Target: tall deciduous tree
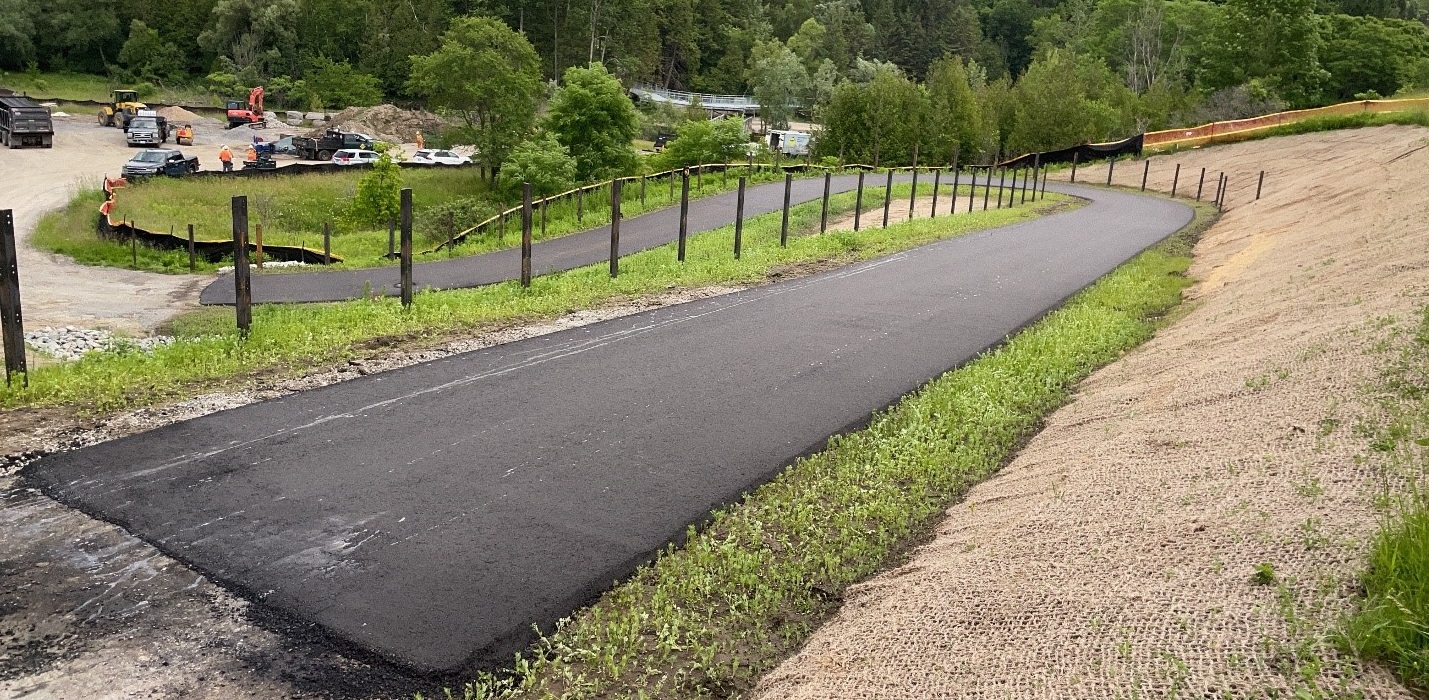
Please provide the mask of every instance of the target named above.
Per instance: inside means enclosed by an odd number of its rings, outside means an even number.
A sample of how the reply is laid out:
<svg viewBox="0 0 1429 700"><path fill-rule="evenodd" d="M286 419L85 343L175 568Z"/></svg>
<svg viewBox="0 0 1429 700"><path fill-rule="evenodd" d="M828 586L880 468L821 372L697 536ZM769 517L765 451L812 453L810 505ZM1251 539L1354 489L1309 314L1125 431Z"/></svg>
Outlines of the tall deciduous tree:
<svg viewBox="0 0 1429 700"><path fill-rule="evenodd" d="M961 58L952 57L940 59L931 63L925 85L929 102L927 126L930 151L925 156L926 160L947 162L956 150L964 160L979 153L986 140L984 119Z"/></svg>
<svg viewBox="0 0 1429 700"><path fill-rule="evenodd" d="M551 101L544 126L568 149L577 162L577 176L582 182L628 172L634 168L636 157L631 141L638 134L638 114L620 82L597 62L586 68L573 67L566 71L562 87L557 90Z"/></svg>
<svg viewBox="0 0 1429 700"><path fill-rule="evenodd" d="M748 77L755 99L760 105L760 115L766 128L786 129L796 107L809 90L809 77L798 56L780 41L771 39L756 46L752 56L752 63Z"/></svg>
<svg viewBox="0 0 1429 700"><path fill-rule="evenodd" d="M1320 94L1329 75L1319 64L1320 46L1319 19L1314 12L1315 0L1227 0L1222 14L1213 31L1203 71L1203 88L1214 90L1244 84L1254 80L1262 82L1293 106L1300 107L1312 105Z"/></svg>
<svg viewBox="0 0 1429 700"><path fill-rule="evenodd" d="M442 36L440 48L428 55L411 57L412 71L408 86L414 94L425 96L434 107L448 110L461 118L483 161L494 176L496 168L509 157L510 151L528 135L533 125L541 86L539 60L530 42L500 21L489 17L464 17L456 20Z"/></svg>
<svg viewBox="0 0 1429 700"><path fill-rule="evenodd" d="M1015 121L1008 144L1014 152L1040 151L1107 138L1121 126L1123 113L1117 104L1128 105L1126 88L1120 84L1103 63L1074 55L1057 48L1034 62L1015 87Z"/></svg>

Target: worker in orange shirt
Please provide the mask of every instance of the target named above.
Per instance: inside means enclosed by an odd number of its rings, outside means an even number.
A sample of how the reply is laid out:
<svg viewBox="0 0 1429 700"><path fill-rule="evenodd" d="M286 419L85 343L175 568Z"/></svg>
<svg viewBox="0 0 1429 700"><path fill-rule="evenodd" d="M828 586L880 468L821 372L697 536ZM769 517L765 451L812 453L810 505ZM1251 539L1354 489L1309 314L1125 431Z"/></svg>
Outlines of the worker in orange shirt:
<svg viewBox="0 0 1429 700"><path fill-rule="evenodd" d="M422 132L418 131L416 135L415 144L418 151L424 149L424 138Z"/></svg>
<svg viewBox="0 0 1429 700"><path fill-rule="evenodd" d="M258 161L258 154L255 146L250 144L249 148L247 149L246 156L246 162L252 163Z"/></svg>
<svg viewBox="0 0 1429 700"><path fill-rule="evenodd" d="M221 146L218 155L218 157L222 164L223 172L232 172L232 161L233 155L226 144Z"/></svg>

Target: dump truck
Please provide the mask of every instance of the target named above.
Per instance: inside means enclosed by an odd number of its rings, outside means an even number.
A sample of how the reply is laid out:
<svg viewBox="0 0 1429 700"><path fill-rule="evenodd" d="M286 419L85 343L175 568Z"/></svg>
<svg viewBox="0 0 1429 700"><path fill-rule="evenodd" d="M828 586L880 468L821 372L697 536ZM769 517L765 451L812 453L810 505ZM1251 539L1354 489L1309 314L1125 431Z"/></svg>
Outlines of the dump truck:
<svg viewBox="0 0 1429 700"><path fill-rule="evenodd" d="M114 90L111 95L111 102L101 105L98 114L98 123L102 126L127 128L129 121L138 111L148 109L147 105L138 101L138 92L131 90Z"/></svg>
<svg viewBox="0 0 1429 700"><path fill-rule="evenodd" d="M0 146L11 148L35 147L52 148L54 131L50 110L32 99L24 96L0 96Z"/></svg>
<svg viewBox="0 0 1429 700"><path fill-rule="evenodd" d="M292 144L295 154L301 159L330 161L334 152L344 149L354 149L371 150L373 145L372 140L367 135L331 129L325 131L321 137L292 137Z"/></svg>

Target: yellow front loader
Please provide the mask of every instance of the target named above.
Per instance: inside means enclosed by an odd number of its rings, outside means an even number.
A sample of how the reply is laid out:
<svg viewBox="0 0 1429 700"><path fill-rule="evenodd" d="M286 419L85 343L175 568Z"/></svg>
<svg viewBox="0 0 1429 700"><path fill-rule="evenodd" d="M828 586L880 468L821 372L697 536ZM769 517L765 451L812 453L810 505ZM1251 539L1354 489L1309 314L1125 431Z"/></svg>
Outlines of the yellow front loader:
<svg viewBox="0 0 1429 700"><path fill-rule="evenodd" d="M140 110L147 109L147 105L139 101L137 92L130 90L113 90L112 95L112 102L101 105L98 114L98 121L101 126L110 127L117 126L124 129L132 117Z"/></svg>

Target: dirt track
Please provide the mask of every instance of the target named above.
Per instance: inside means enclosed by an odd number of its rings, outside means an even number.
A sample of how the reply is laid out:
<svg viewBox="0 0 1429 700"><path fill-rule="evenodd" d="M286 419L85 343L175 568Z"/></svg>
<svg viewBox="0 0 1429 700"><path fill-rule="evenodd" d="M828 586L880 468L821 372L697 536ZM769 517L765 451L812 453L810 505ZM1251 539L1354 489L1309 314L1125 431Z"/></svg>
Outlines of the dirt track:
<svg viewBox="0 0 1429 700"><path fill-rule="evenodd" d="M16 216L22 303L26 328L69 325L109 329L142 336L179 311L197 306L197 294L208 277L167 275L79 265L66 257L37 251L26 243L42 213L63 207L81 185L98 186L105 174L117 177L120 167L137 150L125 145L120 129L99 127L91 115L55 118L55 146L51 149L0 149L0 208L13 208ZM200 148L184 150L199 154L201 162L215 159Z"/></svg>
<svg viewBox="0 0 1429 700"><path fill-rule="evenodd" d="M1299 136L1209 149L1153 159L1151 186L1169 190L1174 162L1183 163L1181 188L1208 166L1208 199L1218 171L1230 173L1229 212L1198 244L1187 315L1141 348L1086 380L1076 401L1058 412L1009 466L948 511L933 542L919 549L906 564L848 590L842 611L795 656L762 681L757 698L792 698L1337 697L1413 697L1384 670L1340 655L1323 634L1352 603L1367 543L1381 520L1374 501L1388 479L1362 431L1377 419L1364 391L1391 356L1375 345L1412 326L1429 293L1429 235L1422 218L1429 205L1429 149L1401 156L1429 142L1429 130L1403 126ZM1121 163L1116 184L1140 186L1141 163ZM1255 585L1251 575L1261 562L1274 566L1275 585ZM1081 170L1078 180L1105 182L1105 165ZM1253 202L1256 175L1267 170L1263 200Z"/></svg>

